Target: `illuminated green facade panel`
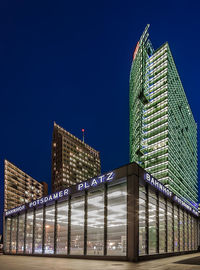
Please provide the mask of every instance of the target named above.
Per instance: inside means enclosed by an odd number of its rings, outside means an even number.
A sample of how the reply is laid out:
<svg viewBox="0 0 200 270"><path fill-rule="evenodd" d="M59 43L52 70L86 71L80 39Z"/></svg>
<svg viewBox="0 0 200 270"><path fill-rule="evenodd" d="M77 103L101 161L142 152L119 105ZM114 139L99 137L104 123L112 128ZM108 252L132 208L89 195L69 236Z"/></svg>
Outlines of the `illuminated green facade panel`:
<svg viewBox="0 0 200 270"><path fill-rule="evenodd" d="M156 50L154 50L148 37L148 30L149 26L148 24L137 45L134 53L130 76L130 94L129 98L130 108L130 162L134 161L141 165L143 168L170 188L174 193L190 202L197 202L198 197L197 174L197 127L189 105L179 76L168 44L166 43Z"/></svg>

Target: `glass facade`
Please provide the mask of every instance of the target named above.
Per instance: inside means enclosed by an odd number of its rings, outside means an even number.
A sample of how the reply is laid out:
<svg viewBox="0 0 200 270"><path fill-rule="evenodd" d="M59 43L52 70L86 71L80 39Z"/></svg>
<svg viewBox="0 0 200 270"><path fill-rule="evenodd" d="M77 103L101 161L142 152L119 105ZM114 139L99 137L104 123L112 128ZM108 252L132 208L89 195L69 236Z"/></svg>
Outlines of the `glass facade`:
<svg viewBox="0 0 200 270"><path fill-rule="evenodd" d="M173 252L173 245L174 247L173 242L173 213L172 204L169 200L167 203L167 251L169 252Z"/></svg>
<svg viewBox="0 0 200 270"><path fill-rule="evenodd" d="M26 241L25 248L26 246L25 252L26 254L30 254L32 253L33 245L33 220L34 214L33 216L33 211L30 211L28 212L27 213L26 231Z"/></svg>
<svg viewBox="0 0 200 270"><path fill-rule="evenodd" d="M155 191L153 193L150 189L148 199L149 200L148 207L148 228L148 236L149 250L149 254L153 254L157 252L157 213L156 208L157 204L157 200L156 196Z"/></svg>
<svg viewBox="0 0 200 270"><path fill-rule="evenodd" d="M184 213L184 234L186 239L184 239L184 250L187 251L188 249L188 240L187 242L188 238L188 226L187 213Z"/></svg>
<svg viewBox="0 0 200 270"><path fill-rule="evenodd" d="M139 255L143 255L147 254L147 216L147 196L145 187L141 186L139 188Z"/></svg>
<svg viewBox="0 0 200 270"><path fill-rule="evenodd" d="M82 196L78 197L72 198L71 203L71 227L70 246L70 254L75 255L83 255L84 253L84 219L85 215L84 208L85 198Z"/></svg>
<svg viewBox="0 0 200 270"><path fill-rule="evenodd" d="M5 244L6 242L5 247L5 251L7 252L10 252L11 238L11 218L7 218L5 224L5 226L6 239Z"/></svg>
<svg viewBox="0 0 200 270"><path fill-rule="evenodd" d="M11 251L12 253L16 253L17 239L17 225L18 217L16 216L12 219L12 223L11 236Z"/></svg>
<svg viewBox="0 0 200 270"><path fill-rule="evenodd" d="M119 256L126 255L126 233L127 227L126 229L127 220L126 222L127 212L127 188L126 184L120 184L122 185L109 186L108 189L108 205L107 210L108 208L107 225L107 255Z"/></svg>
<svg viewBox="0 0 200 270"><path fill-rule="evenodd" d="M127 244L127 186L126 179L124 178L117 181L113 184L103 185L101 187L92 189L86 192L82 192L71 196L68 200L58 201L56 203L39 208L34 209L21 214L6 218L6 247L5 251L11 253L40 254L81 255L106 256L127 256L126 248Z"/></svg>
<svg viewBox="0 0 200 270"><path fill-rule="evenodd" d="M24 251L24 238L25 222L25 214L23 214L19 216L19 223L18 238L18 248L17 252L19 253L23 253Z"/></svg>
<svg viewBox="0 0 200 270"><path fill-rule="evenodd" d="M65 202L59 202L57 205L57 246L56 253L59 254L64 254L66 255L68 251L68 201L63 201Z"/></svg>
<svg viewBox="0 0 200 270"><path fill-rule="evenodd" d="M183 251L184 249L184 222L183 213L184 213L182 209L180 207L179 212L179 220L180 236L180 251Z"/></svg>
<svg viewBox="0 0 200 270"><path fill-rule="evenodd" d="M188 249L191 250L192 248L191 249L192 244L191 233L191 217L192 216L188 215L188 231L189 229L188 234L188 247L189 245Z"/></svg>
<svg viewBox="0 0 200 270"><path fill-rule="evenodd" d="M152 191L150 187L145 187L140 184L139 191L139 256L146 255L177 252L182 251L197 250L198 244L198 240L196 236L198 231L198 223L197 218L190 214L185 210L169 200L164 198L162 194L157 195L156 193ZM159 242L157 238L159 234Z"/></svg>
<svg viewBox="0 0 200 270"><path fill-rule="evenodd" d="M161 196L159 196L159 253L163 253L166 252L166 200Z"/></svg>
<svg viewBox="0 0 200 270"><path fill-rule="evenodd" d="M104 190L96 190L98 191L89 192L88 195L88 199L87 204L88 204L87 225L87 255L104 255L104 213L105 211L102 205L104 205Z"/></svg>
<svg viewBox="0 0 200 270"><path fill-rule="evenodd" d="M34 253L38 254L42 254L43 252L43 221L43 214L44 210L43 208L41 209L37 209L35 215L35 239Z"/></svg>
<svg viewBox="0 0 200 270"><path fill-rule="evenodd" d="M177 206L174 206L174 250L175 252L179 251L179 238L178 227L179 229L178 224L178 219L179 221L178 216L178 210Z"/></svg>
<svg viewBox="0 0 200 270"><path fill-rule="evenodd" d="M54 254L54 238L55 220L55 205L51 205L51 206L46 207L45 212L45 251L43 251L47 254Z"/></svg>
<svg viewBox="0 0 200 270"><path fill-rule="evenodd" d="M77 256L93 256L93 258L99 258L105 256L115 259L120 257L129 260L133 250L135 253L134 247L138 247L136 256L144 256L164 254L167 256L171 253L185 251L197 250L198 246L198 218L190 210L185 208L175 200L173 196L168 196L158 190L140 177L135 179L136 183L133 183L132 175L128 178L120 175L120 177L113 181L80 191L71 192L69 196L44 204L43 207L27 208L22 212L5 217L4 244L4 249L6 253L13 254L29 254Z"/></svg>

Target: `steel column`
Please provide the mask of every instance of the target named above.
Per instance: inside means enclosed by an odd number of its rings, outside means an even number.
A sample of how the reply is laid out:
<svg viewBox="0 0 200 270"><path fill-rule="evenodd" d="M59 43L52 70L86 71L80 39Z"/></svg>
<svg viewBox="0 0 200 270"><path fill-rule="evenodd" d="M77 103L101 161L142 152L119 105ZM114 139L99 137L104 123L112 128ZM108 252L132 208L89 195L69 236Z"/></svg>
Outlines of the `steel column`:
<svg viewBox="0 0 200 270"><path fill-rule="evenodd" d="M88 212L87 214L88 209L88 205L87 201L88 197L88 193L86 189L84 196L85 200L84 205L84 255L87 255L87 220Z"/></svg>
<svg viewBox="0 0 200 270"><path fill-rule="evenodd" d="M104 186L104 254L106 257L107 253L107 207L108 203L107 194L108 187L106 183Z"/></svg>
<svg viewBox="0 0 200 270"><path fill-rule="evenodd" d="M70 253L70 249L71 237L71 196L69 196L68 205L68 241L67 246L68 244L68 248L67 252L69 256Z"/></svg>

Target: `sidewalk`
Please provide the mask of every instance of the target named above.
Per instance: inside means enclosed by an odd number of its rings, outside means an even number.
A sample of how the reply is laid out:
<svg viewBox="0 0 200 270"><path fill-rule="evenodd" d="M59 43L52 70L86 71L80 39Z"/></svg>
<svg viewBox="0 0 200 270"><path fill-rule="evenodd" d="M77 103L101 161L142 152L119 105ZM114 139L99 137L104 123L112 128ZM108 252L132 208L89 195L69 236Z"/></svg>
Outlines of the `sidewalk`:
<svg viewBox="0 0 200 270"><path fill-rule="evenodd" d="M90 260L75 259L59 258L35 257L19 256L12 256L4 255L0 256L0 269L3 270L108 270L147 270L151 269L162 270L160 269L167 270L171 269L176 270L189 270L200 269L200 253L185 255L155 260L148 261L137 263L126 262L112 261Z"/></svg>

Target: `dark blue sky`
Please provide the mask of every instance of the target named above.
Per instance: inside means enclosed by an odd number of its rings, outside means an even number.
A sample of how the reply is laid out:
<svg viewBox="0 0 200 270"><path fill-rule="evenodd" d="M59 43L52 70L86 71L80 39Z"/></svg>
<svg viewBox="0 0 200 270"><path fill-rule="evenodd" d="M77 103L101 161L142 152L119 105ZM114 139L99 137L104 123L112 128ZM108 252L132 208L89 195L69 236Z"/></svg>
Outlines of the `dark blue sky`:
<svg viewBox="0 0 200 270"><path fill-rule="evenodd" d="M108 1L19 1L1 1L0 6L0 116L1 120L0 149L1 153L0 157L1 183L3 183L3 161L5 157L36 179L50 183L51 173L51 143L53 124L54 120L68 131L81 138L81 129L85 128L86 132L85 139L88 144L101 152L102 171L106 171L122 165L128 162L129 116L128 108L129 82L129 75L134 48L147 23L150 23L150 38L155 48L168 41L196 121L200 124L199 105L200 100L199 79L199 71L200 53L199 49L200 37L199 32L200 26L198 1Z"/></svg>

